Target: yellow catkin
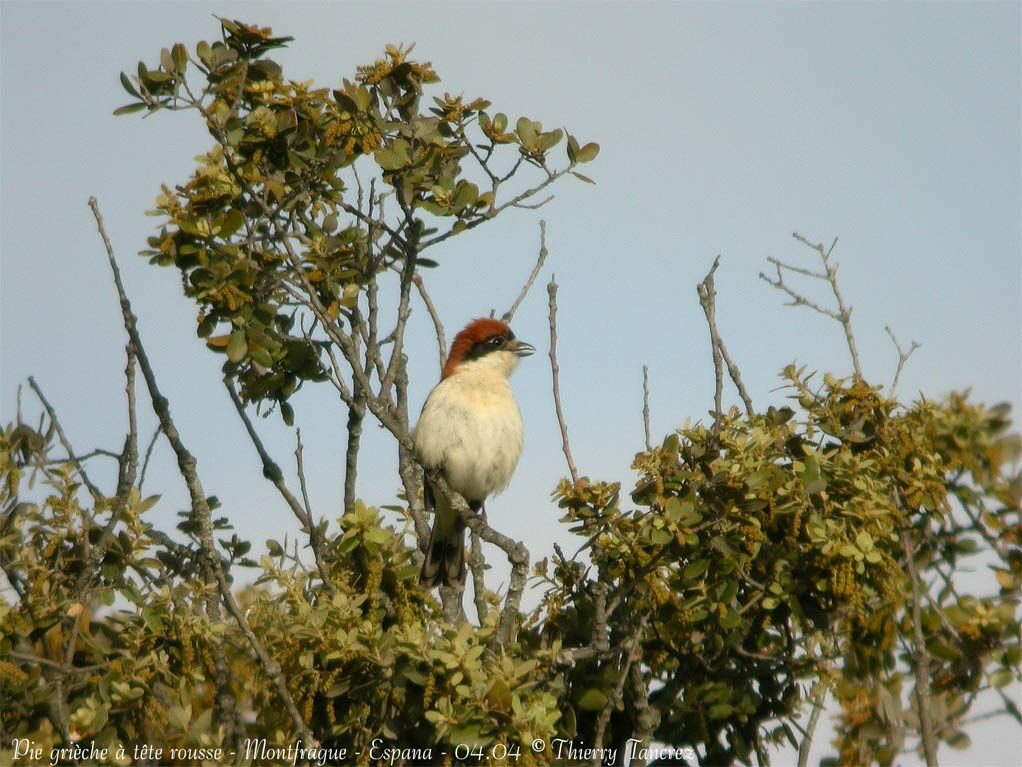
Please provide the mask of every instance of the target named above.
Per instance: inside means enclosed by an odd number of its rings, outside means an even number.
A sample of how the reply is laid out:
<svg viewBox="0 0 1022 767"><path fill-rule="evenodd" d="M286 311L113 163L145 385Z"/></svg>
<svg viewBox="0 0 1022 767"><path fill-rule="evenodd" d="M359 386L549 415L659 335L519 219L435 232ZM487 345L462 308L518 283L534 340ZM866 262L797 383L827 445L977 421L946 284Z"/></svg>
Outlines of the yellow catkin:
<svg viewBox="0 0 1022 767"><path fill-rule="evenodd" d="M0 680L4 680L17 685L21 684L28 680L28 675L18 667L6 661L0 661Z"/></svg>

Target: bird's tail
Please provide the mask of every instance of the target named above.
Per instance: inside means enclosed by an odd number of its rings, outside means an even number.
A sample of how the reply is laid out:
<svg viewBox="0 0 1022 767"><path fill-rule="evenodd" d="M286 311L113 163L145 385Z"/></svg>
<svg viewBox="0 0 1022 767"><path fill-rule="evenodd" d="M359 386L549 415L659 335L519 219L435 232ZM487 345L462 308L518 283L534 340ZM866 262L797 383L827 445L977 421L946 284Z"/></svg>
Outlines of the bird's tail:
<svg viewBox="0 0 1022 767"><path fill-rule="evenodd" d="M434 520L429 541L419 579L420 585L425 588L444 586L460 590L464 589L467 570L464 545L465 522L457 512L451 508L445 497L436 497Z"/></svg>

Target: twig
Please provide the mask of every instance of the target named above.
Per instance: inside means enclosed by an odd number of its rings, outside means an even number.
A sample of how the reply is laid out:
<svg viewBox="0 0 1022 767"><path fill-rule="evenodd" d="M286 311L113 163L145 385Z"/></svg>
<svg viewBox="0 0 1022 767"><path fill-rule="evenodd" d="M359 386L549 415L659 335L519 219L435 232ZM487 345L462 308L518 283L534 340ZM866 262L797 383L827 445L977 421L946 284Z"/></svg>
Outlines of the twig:
<svg viewBox="0 0 1022 767"><path fill-rule="evenodd" d="M829 261L838 241L836 236L828 249L821 243L813 243L796 231L792 237L818 253L824 267L824 273L820 273L790 265L773 258L767 259L775 264L777 277L774 281L761 272L759 276L765 281L789 295L792 299L792 305L805 306L838 321L842 325L853 365L856 380L862 380L861 368L855 340L850 321L853 307L846 305L838 285L837 276L839 264ZM783 269L824 280L829 283L837 304L837 311L826 309L793 290L785 283L783 273Z"/></svg>
<svg viewBox="0 0 1022 767"><path fill-rule="evenodd" d="M912 593L911 613L913 632L913 662L915 678L914 692L918 709L920 732L927 767L937 767L937 740L930 706L931 702L929 662L930 658L922 628L920 584L915 564L915 548L907 529L902 534L902 541L905 551L905 557Z"/></svg>
<svg viewBox="0 0 1022 767"><path fill-rule="evenodd" d="M710 271L704 279L697 287L697 293L709 325L711 338L711 348L714 366L715 385L714 394L714 435L719 433L722 409L723 373L722 357L718 343L715 329L714 306L713 274L719 264L719 255L715 260Z"/></svg>
<svg viewBox="0 0 1022 767"><path fill-rule="evenodd" d="M444 327L437 311L426 289L421 276L416 272L413 278L413 282L422 300L433 323L436 335L438 347L439 365L441 372L446 362L447 351Z"/></svg>
<svg viewBox="0 0 1022 767"><path fill-rule="evenodd" d="M313 551L317 566L326 589L329 594L333 595L336 590L329 576L323 554L323 542L319 535L319 531L309 497L304 467L303 455L304 451L300 429L296 429L296 445L295 456L300 488L304 505L309 521L310 546Z"/></svg>
<svg viewBox="0 0 1022 767"><path fill-rule="evenodd" d="M261 460L263 476L274 485L304 529L308 532L315 560L325 587L331 594L335 591L327 573L322 554L322 543L319 539L318 532L307 503L304 508L284 482L282 470L276 462L271 458L257 433L231 380L225 376L224 384L237 412L245 427L247 433ZM299 436L299 446L295 453L301 467L301 445ZM301 471L299 479L304 479Z"/></svg>
<svg viewBox="0 0 1022 767"><path fill-rule="evenodd" d="M709 326L714 359L715 377L715 432L719 432L719 422L722 415L721 405L722 385L722 362L726 364L728 372L745 406L747 415L751 418L754 414L753 403L743 383L739 369L730 356L719 333L716 322L715 307L716 292L714 278L714 274L719 265L720 259L719 254L715 259L710 270L704 279L697 287L698 296Z"/></svg>
<svg viewBox="0 0 1022 767"><path fill-rule="evenodd" d="M271 659L249 625L244 613L231 591L222 568L222 561L215 547L211 510L198 475L196 459L186 448L171 416L169 402L160 391L153 369L141 341L136 319L125 291L119 268L95 197L90 197L88 201L104 244L116 287L125 327L129 335L145 380L155 412L177 458L178 466L189 492L192 510L199 528L199 541L205 555L201 561L207 579L214 580L229 611L235 619L277 691L302 739L311 745L319 743L306 725L291 696L279 663ZM228 675L230 671L225 659L217 662L218 714L227 725L229 739L233 737L235 730L233 708L234 702ZM217 602L209 602L208 608L214 621L219 622L221 614Z"/></svg>
<svg viewBox="0 0 1022 767"><path fill-rule="evenodd" d="M122 454L113 451L101 448L97 448L85 453L77 456L77 460L84 463L86 461L96 457L104 457L119 460ZM48 458L43 462L48 465L62 464L70 462L75 463L71 456L64 457Z"/></svg>
<svg viewBox="0 0 1022 767"><path fill-rule="evenodd" d="M811 749L813 736L823 709L828 690L827 686L821 681L817 681L811 694L812 704L812 710L805 730L803 739L799 746L798 754L798 767L807 767Z"/></svg>
<svg viewBox="0 0 1022 767"><path fill-rule="evenodd" d="M76 455L62 427L53 407L47 399L33 377L29 376L27 380L46 411L52 425L55 429L62 445L66 451L70 460L75 466L79 475L95 501L100 501L103 497L97 486L91 481L81 460Z"/></svg>
<svg viewBox="0 0 1022 767"><path fill-rule="evenodd" d="M891 339L895 346L899 357L895 374L891 383L889 391L888 398L892 400L904 365L914 352L922 345L913 339L907 351L901 346L889 325L885 325L885 330Z"/></svg>
<svg viewBox="0 0 1022 767"><path fill-rule="evenodd" d="M146 450L140 475L138 485L140 492L144 483L152 455L158 438L162 430L160 425L157 426Z"/></svg>
<svg viewBox="0 0 1022 767"><path fill-rule="evenodd" d="M642 412L646 450L649 451L652 449L651 443L650 420L649 398L648 375L648 366L644 364L642 368L643 374L643 407Z"/></svg>
<svg viewBox="0 0 1022 767"><path fill-rule="evenodd" d="M544 219L539 222L540 228L540 248L537 260L526 282L523 286L519 294L511 306L503 315L501 319L506 323L510 323L519 306L522 302L530 290L543 266L548 255L548 251L546 245L546 223Z"/></svg>
<svg viewBox="0 0 1022 767"><path fill-rule="evenodd" d="M557 420L559 425L562 441L562 448L572 480L577 484L579 477L572 457L566 424L561 404L559 385L559 367L556 354L557 333L556 326L556 318L557 306L556 299L558 286L553 275L547 287L549 302L550 349L549 354L551 365L553 395Z"/></svg>

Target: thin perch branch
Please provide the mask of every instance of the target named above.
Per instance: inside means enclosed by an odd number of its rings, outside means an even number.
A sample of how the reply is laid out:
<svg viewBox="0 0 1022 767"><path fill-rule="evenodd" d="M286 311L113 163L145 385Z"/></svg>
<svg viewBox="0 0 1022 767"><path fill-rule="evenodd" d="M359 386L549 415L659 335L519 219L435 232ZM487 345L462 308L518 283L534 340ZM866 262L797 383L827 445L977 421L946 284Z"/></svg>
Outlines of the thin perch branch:
<svg viewBox="0 0 1022 767"><path fill-rule="evenodd" d="M206 577L215 581L225 605L238 624L275 688L302 739L311 745L318 743L301 716L288 689L287 682L278 663L270 657L249 625L244 613L231 591L222 567L222 560L215 547L211 510L197 472L197 461L185 446L171 416L169 402L160 390L152 367L140 338L136 319L125 291L119 268L95 197L90 197L88 201L104 244L116 287L125 327L132 343L156 413L163 430L177 458L179 469L188 489L193 513L199 528L199 539L205 556L201 560ZM218 669L218 714L226 718L233 717L233 695L226 680L229 667ZM219 604L210 602L211 618L217 623L220 619ZM234 726L228 726L229 734L233 735Z"/></svg>
<svg viewBox="0 0 1022 767"><path fill-rule="evenodd" d="M714 275L719 265L720 259L718 254L705 278L697 287L697 294L708 323L713 351L715 374L715 431L719 431L719 422L722 415L722 405L721 401L723 380L722 369L726 363L728 372L745 406L747 415L751 418L755 413L752 401L744 385L739 369L730 356L719 333L716 322L715 305L716 292L715 288Z"/></svg>
<svg viewBox="0 0 1022 767"><path fill-rule="evenodd" d="M567 427L562 410L559 385L559 367L556 354L557 335L556 324L557 305L556 300L558 286L553 275L547 287L549 299L549 312L550 346L549 356L551 364L553 396L556 414L562 439L562 449L567 463L568 469L574 483L578 483L579 475L572 457Z"/></svg>
<svg viewBox="0 0 1022 767"><path fill-rule="evenodd" d="M413 277L413 282L422 300L433 323L436 335L438 347L439 365L441 372L447 360L447 351L444 327L437 311L426 289L422 277L417 271Z"/></svg>
<svg viewBox="0 0 1022 767"><path fill-rule="evenodd" d="M536 263L521 291L511 306L502 316L502 320L506 323L510 323L519 306L522 302L533 285L546 260L548 253L546 245L546 224L545 220L540 220L540 249Z"/></svg>
<svg viewBox="0 0 1022 767"><path fill-rule="evenodd" d="M839 240L836 236L828 249L821 243L813 243L796 231L792 237L817 252L821 259L824 269L822 273L787 264L774 258L767 259L775 265L777 277L773 280L760 271L759 277L792 298L791 305L808 307L839 322L843 327L853 366L855 378L861 381L862 373L856 343L850 321L853 307L846 305L838 285L837 276L839 264L831 262L830 258ZM837 311L825 308L813 302L803 295L794 290L785 283L783 269L827 281L837 302Z"/></svg>
<svg viewBox="0 0 1022 767"><path fill-rule="evenodd" d="M646 451L652 450L651 443L650 418L648 376L648 366L643 365L643 407L642 411Z"/></svg>
<svg viewBox="0 0 1022 767"><path fill-rule="evenodd" d="M904 350L891 329L889 325L885 325L885 330L891 339L895 346L899 357L895 374L891 383L888 396L892 400L904 365L914 352L922 345L913 339L908 350Z"/></svg>
<svg viewBox="0 0 1022 767"><path fill-rule="evenodd" d="M81 460L75 453L57 417L54 409L36 382L32 375L26 379L46 411L62 445L67 452L70 460L75 466L79 474L94 500L98 501L104 497L96 485L91 481Z"/></svg>
<svg viewBox="0 0 1022 767"><path fill-rule="evenodd" d="M807 767L811 749L814 733L823 710L828 688L821 682L817 680L811 695L813 707L805 730L803 739L799 746L798 767Z"/></svg>
<svg viewBox="0 0 1022 767"><path fill-rule="evenodd" d="M907 570L909 576L912 596L911 613L913 636L913 666L915 678L914 696L917 704L921 739L927 767L937 767L937 753L938 743L931 711L930 671L929 666L930 658L922 628L920 583L915 564L915 548L909 530L902 532L902 539Z"/></svg>
<svg viewBox="0 0 1022 767"><path fill-rule="evenodd" d="M259 455L263 469L263 476L273 484L309 536L310 542L316 564L325 588L333 595L335 589L329 578L322 551L322 543L320 539L306 499L306 507L302 505L284 482L283 473L279 466L270 456L257 433L231 380L225 377L224 384L254 447ZM301 444L300 435L296 455L301 469Z"/></svg>
<svg viewBox="0 0 1022 767"><path fill-rule="evenodd" d="M140 492L144 484L147 472L154 449L158 438L162 430L159 424L158 424L148 445L144 458L139 479L138 486Z"/></svg>

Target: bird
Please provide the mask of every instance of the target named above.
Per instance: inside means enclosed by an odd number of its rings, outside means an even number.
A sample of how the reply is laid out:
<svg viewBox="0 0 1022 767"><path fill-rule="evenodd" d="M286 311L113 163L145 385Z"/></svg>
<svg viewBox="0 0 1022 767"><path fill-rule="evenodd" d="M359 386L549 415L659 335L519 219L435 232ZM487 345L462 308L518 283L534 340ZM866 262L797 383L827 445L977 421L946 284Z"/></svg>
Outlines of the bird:
<svg viewBox="0 0 1022 767"><path fill-rule="evenodd" d="M524 445L524 430L521 412L509 381L521 359L536 352L532 345L517 339L507 323L490 317L470 321L456 336L441 374L441 380L427 396L414 432L414 445L419 462L426 471L438 470L450 488L463 496L472 512L485 512L485 500L508 487ZM427 476L424 488L425 509L434 511L433 524L420 575L420 585L428 590L439 585L464 590L466 572L464 542L465 522L443 493L433 487Z"/></svg>

